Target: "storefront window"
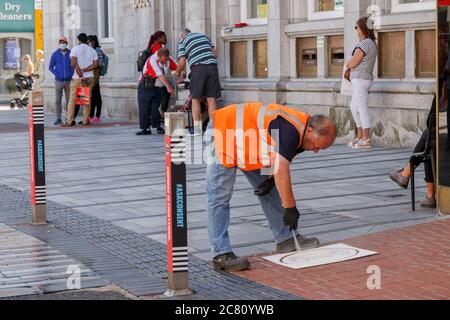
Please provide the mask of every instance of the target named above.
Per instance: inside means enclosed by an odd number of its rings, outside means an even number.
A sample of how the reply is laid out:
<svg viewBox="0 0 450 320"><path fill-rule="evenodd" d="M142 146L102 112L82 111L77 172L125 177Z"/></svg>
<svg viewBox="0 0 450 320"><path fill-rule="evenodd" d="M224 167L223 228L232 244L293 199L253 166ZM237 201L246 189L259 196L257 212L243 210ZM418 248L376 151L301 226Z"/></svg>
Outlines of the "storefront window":
<svg viewBox="0 0 450 320"><path fill-rule="evenodd" d="M341 77L344 63L344 36L340 35L334 36L327 36L328 46L328 77Z"/></svg>
<svg viewBox="0 0 450 320"><path fill-rule="evenodd" d="M255 77L258 78L266 78L268 75L268 57L267 44L267 40L257 40L255 41L254 42L254 53L255 73Z"/></svg>
<svg viewBox="0 0 450 320"><path fill-rule="evenodd" d="M415 38L416 60L416 77L421 77L434 78L436 75L436 51L435 44L436 34L435 30L421 30L415 32Z"/></svg>
<svg viewBox="0 0 450 320"><path fill-rule="evenodd" d="M435 10L436 8L436 1L434 0L391 0L391 11L394 12L420 11L427 10Z"/></svg>
<svg viewBox="0 0 450 320"><path fill-rule="evenodd" d="M248 78L247 65L247 41L239 41L235 42L230 42L230 69L231 77L238 78Z"/></svg>
<svg viewBox="0 0 450 320"><path fill-rule="evenodd" d="M100 38L104 39L108 39L113 38L113 25L112 20L113 22L112 0L98 0L98 4L99 20L100 21L99 26L99 30Z"/></svg>
<svg viewBox="0 0 450 320"><path fill-rule="evenodd" d="M5 39L4 42L4 70L16 70L20 69L20 59L22 54L21 53L20 43L18 39Z"/></svg>
<svg viewBox="0 0 450 320"><path fill-rule="evenodd" d="M386 78L405 78L405 32L384 32L379 34L379 76Z"/></svg>
<svg viewBox="0 0 450 320"><path fill-rule="evenodd" d="M328 11L343 10L344 8L344 0L316 0L316 11L322 12L324 11Z"/></svg>
<svg viewBox="0 0 450 320"><path fill-rule="evenodd" d="M264 19L268 18L268 7L267 0L251 0L249 1L250 5L250 18L253 19Z"/></svg>
<svg viewBox="0 0 450 320"><path fill-rule="evenodd" d="M297 73L298 77L317 77L317 42L316 37L308 37L304 38L297 38Z"/></svg>

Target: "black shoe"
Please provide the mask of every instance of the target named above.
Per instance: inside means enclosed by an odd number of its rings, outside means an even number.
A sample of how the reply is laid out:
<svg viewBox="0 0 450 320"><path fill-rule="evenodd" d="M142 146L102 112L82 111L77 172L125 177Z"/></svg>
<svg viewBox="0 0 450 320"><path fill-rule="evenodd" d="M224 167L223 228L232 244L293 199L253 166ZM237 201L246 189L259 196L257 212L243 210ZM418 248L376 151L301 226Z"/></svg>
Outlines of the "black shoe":
<svg viewBox="0 0 450 320"><path fill-rule="evenodd" d="M165 132L164 128L160 127L158 128L157 129L157 134L161 134L164 135L165 133Z"/></svg>
<svg viewBox="0 0 450 320"><path fill-rule="evenodd" d="M79 123L78 121L78 125L83 125L83 122L81 120Z"/></svg>
<svg viewBox="0 0 450 320"><path fill-rule="evenodd" d="M302 250L306 250L316 248L320 246L320 241L316 238L308 238L301 236L303 235L298 234L297 239ZM297 250L294 238L291 238L281 243L277 244L276 249L277 253L286 253L293 252L297 251Z"/></svg>
<svg viewBox="0 0 450 320"><path fill-rule="evenodd" d="M62 127L71 127L76 126L76 124L74 120L71 124L69 124L66 122L61 124Z"/></svg>
<svg viewBox="0 0 450 320"><path fill-rule="evenodd" d="M139 131L139 132L135 134L138 136L149 135L153 134L151 132L151 130L141 130L143 131Z"/></svg>
<svg viewBox="0 0 450 320"><path fill-rule="evenodd" d="M62 121L61 119L57 119L54 123L55 126L59 125L63 122Z"/></svg>
<svg viewBox="0 0 450 320"><path fill-rule="evenodd" d="M250 265L250 263L247 258L243 258L237 257L233 252L218 256L213 259L213 264L214 270L231 271L240 271L244 270L249 269Z"/></svg>

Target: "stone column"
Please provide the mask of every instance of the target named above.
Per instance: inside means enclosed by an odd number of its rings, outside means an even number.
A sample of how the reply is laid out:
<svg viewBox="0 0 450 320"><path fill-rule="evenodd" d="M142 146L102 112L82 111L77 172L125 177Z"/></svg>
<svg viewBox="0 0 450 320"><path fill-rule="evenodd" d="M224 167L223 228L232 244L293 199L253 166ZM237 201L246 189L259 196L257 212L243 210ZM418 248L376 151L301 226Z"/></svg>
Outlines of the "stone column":
<svg viewBox="0 0 450 320"><path fill-rule="evenodd" d="M185 6L186 10L185 14L186 20L186 27L190 29L193 32L198 32L210 35L211 30L210 25L211 25L210 8L210 0L185 0Z"/></svg>
<svg viewBox="0 0 450 320"><path fill-rule="evenodd" d="M405 79L411 80L415 78L416 60L416 56L415 58L416 53L414 49L415 47L415 34L414 30L406 30L405 33Z"/></svg>
<svg viewBox="0 0 450 320"><path fill-rule="evenodd" d="M289 11L290 8L289 1L268 1L268 47L270 52L268 58L268 75L269 79L279 81L279 80L288 78L290 73L290 50L288 49L290 44L289 39L285 32L285 27L288 23Z"/></svg>
<svg viewBox="0 0 450 320"><path fill-rule="evenodd" d="M318 36L317 39L317 78L322 79L326 78L327 72L328 57L327 42L327 38L324 36Z"/></svg>
<svg viewBox="0 0 450 320"><path fill-rule="evenodd" d="M254 41L252 40L247 40L247 67L248 79L254 79L255 77L255 72L254 53Z"/></svg>
<svg viewBox="0 0 450 320"><path fill-rule="evenodd" d="M222 78L227 75L226 66L226 62L225 58L229 53L229 49L227 50L223 41L220 36L222 28L226 26L226 17L225 13L227 9L227 5L226 1L220 0L210 0L211 34L211 39L216 47L218 58L218 64L219 72Z"/></svg>

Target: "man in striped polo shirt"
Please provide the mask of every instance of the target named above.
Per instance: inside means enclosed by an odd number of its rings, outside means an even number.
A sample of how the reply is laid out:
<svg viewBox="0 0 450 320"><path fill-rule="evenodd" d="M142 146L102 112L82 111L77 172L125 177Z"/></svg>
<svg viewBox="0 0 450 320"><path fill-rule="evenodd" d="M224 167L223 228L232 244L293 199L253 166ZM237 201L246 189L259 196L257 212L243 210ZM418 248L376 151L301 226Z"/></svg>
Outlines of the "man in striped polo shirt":
<svg viewBox="0 0 450 320"><path fill-rule="evenodd" d="M178 51L179 62L176 74L180 75L186 64L186 60L189 64L191 69L191 81L192 111L194 123L194 130L193 135L201 135L202 131L201 112L201 99L207 98L210 120L217 107L216 99L221 96L221 92L217 62L217 55L216 50L210 39L206 35L199 33L192 33L189 29L185 29L180 32L180 40Z"/></svg>

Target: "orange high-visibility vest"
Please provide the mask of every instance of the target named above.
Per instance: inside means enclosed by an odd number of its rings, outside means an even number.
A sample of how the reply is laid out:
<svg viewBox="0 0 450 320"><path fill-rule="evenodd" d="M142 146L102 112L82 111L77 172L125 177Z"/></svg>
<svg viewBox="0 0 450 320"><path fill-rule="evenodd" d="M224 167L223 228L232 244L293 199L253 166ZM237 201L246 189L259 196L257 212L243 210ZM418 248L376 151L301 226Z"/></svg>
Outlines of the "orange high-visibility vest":
<svg viewBox="0 0 450 320"><path fill-rule="evenodd" d="M219 161L223 166L231 168L237 167L245 171L257 170L271 167L274 154L277 150L275 133L269 134L269 124L278 117L282 117L290 123L298 130L300 137L300 141L298 148L302 146L304 134L309 118L308 114L277 104L247 103L240 105L232 105L219 110L214 113L214 137L216 156Z"/></svg>

